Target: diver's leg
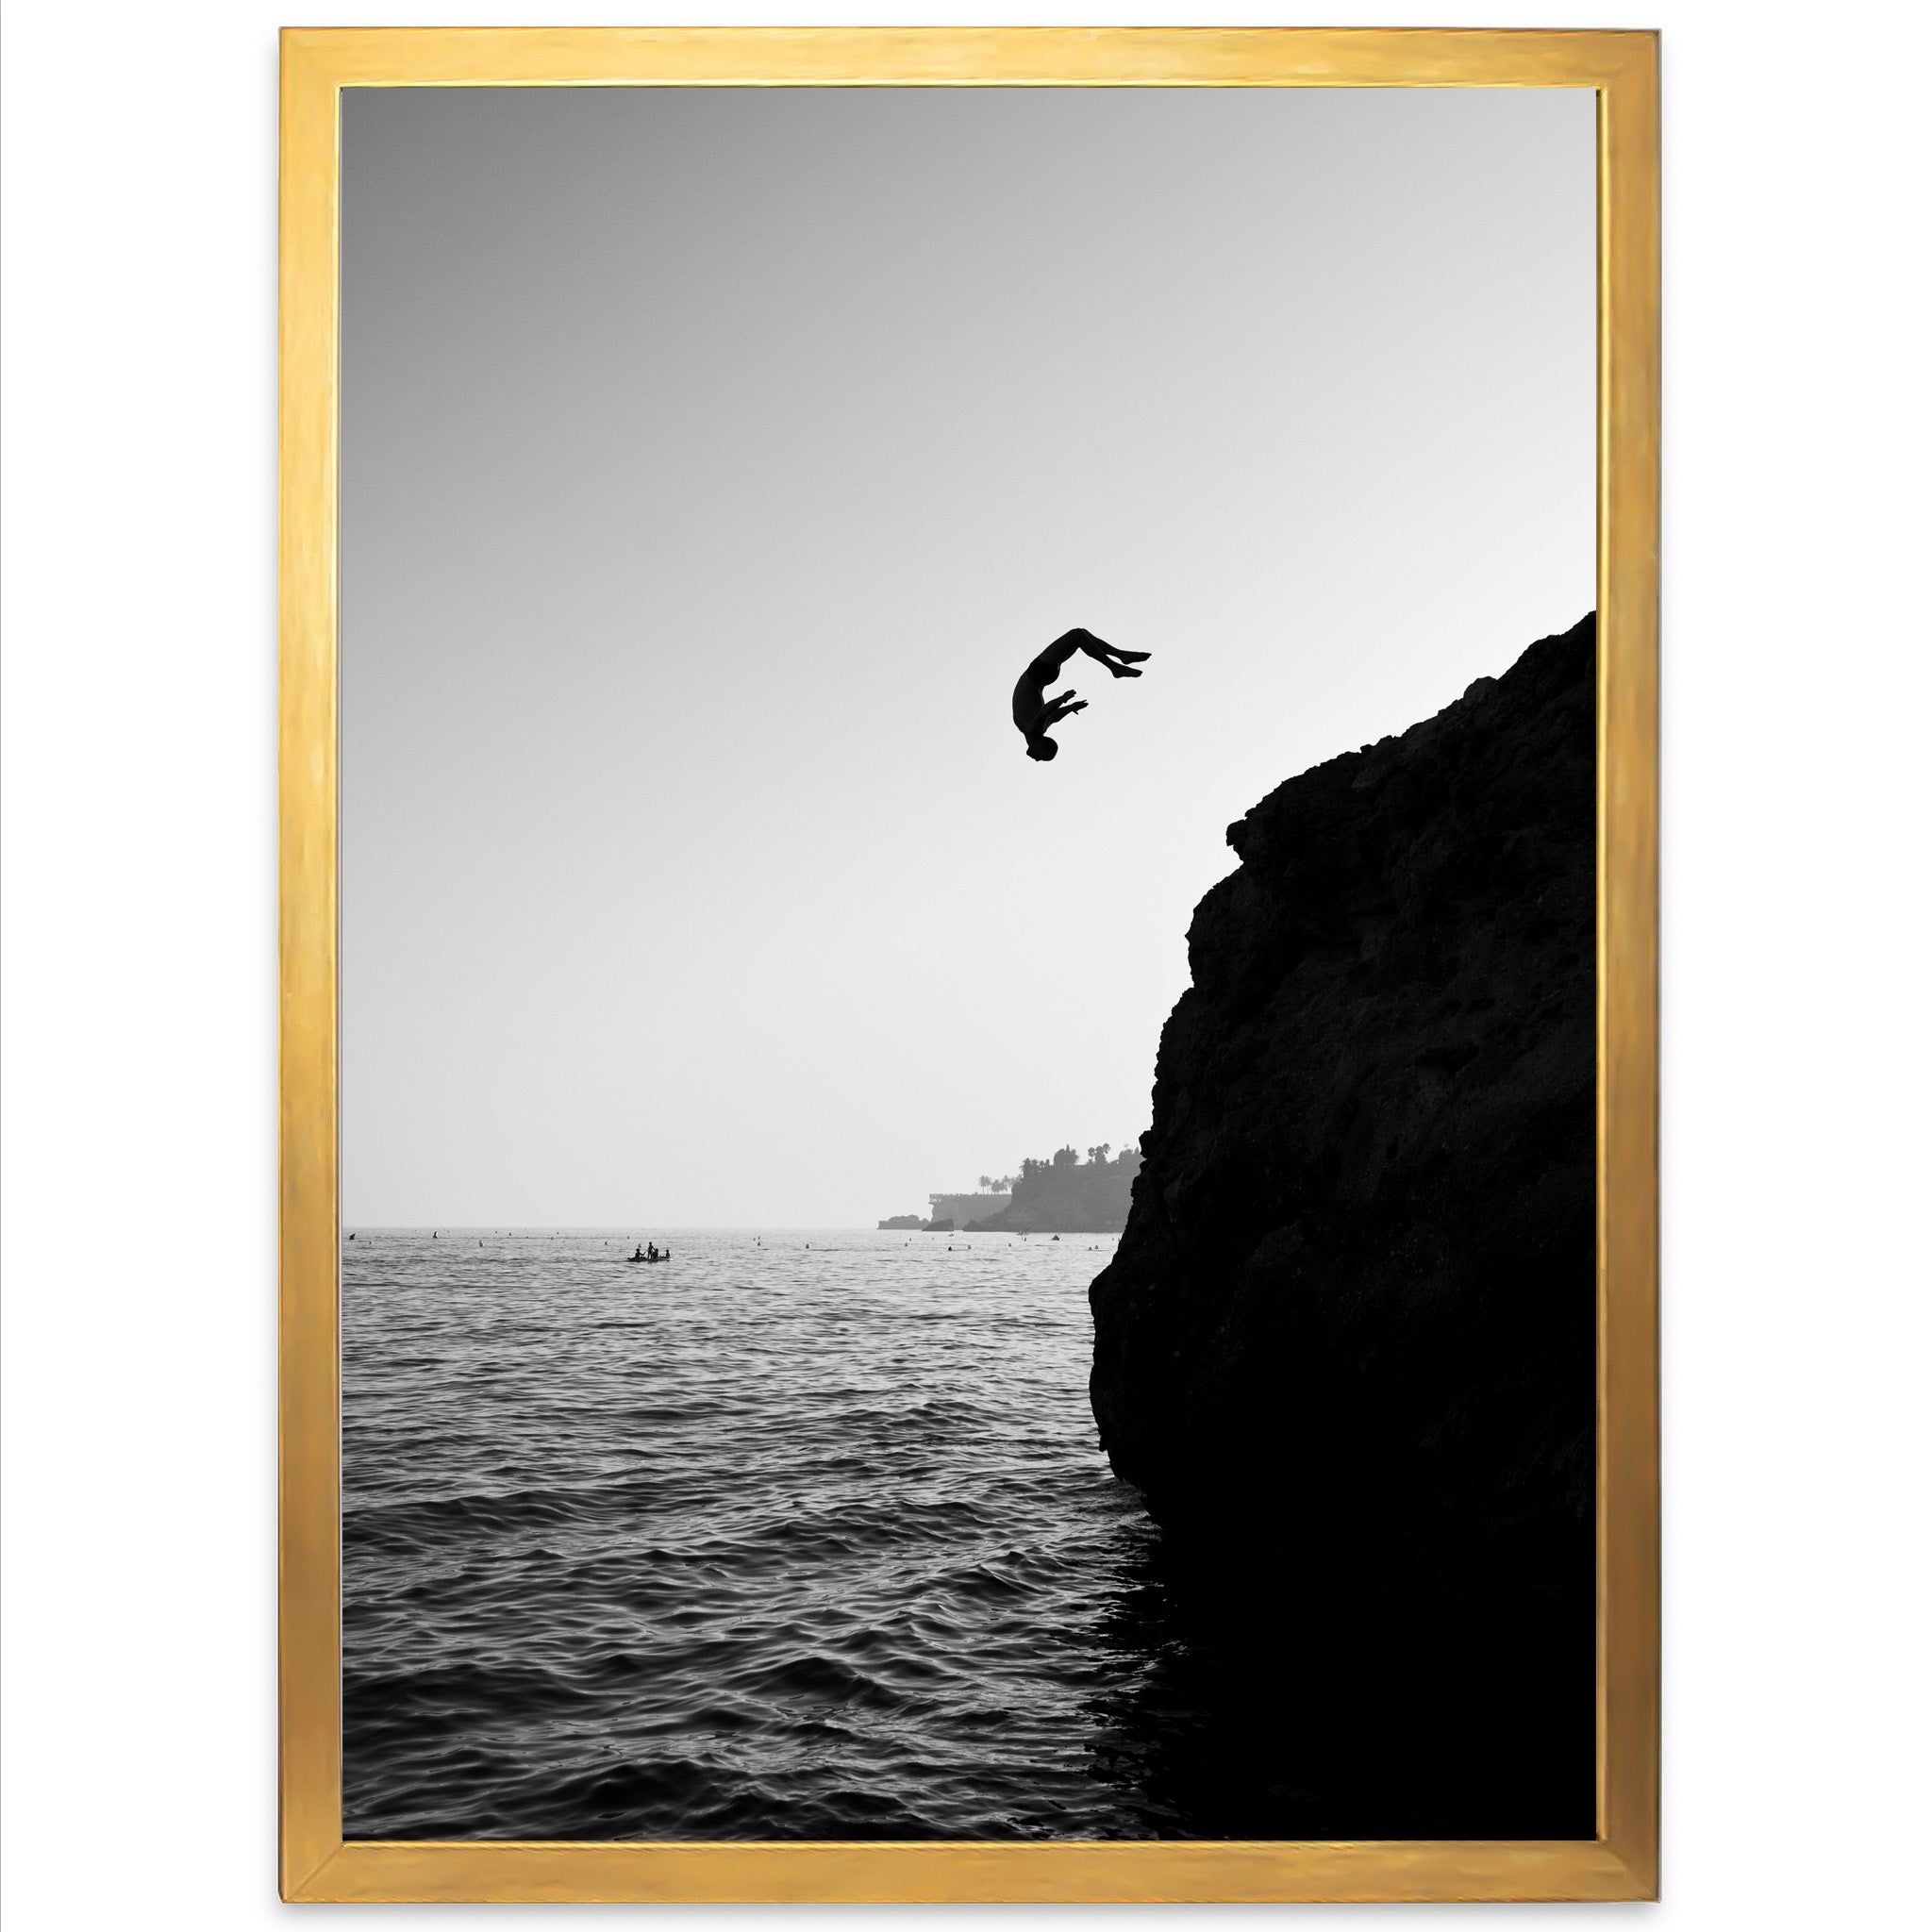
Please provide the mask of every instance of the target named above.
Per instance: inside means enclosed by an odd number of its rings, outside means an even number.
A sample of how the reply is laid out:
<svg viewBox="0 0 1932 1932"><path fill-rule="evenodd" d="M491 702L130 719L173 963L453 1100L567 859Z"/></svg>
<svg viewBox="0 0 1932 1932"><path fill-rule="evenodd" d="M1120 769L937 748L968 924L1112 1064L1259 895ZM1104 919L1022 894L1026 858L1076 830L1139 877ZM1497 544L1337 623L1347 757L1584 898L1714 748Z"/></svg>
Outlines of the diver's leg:
<svg viewBox="0 0 1932 1932"><path fill-rule="evenodd" d="M1077 628L1063 634L1041 652L1027 666L1027 675L1042 685L1055 682L1071 658L1086 647L1091 634Z"/></svg>
<svg viewBox="0 0 1932 1932"><path fill-rule="evenodd" d="M1114 677L1137 677L1142 675L1140 671L1130 668L1131 664L1144 659L1152 654L1124 651L1088 634L1088 640L1079 646L1086 654L1105 666Z"/></svg>

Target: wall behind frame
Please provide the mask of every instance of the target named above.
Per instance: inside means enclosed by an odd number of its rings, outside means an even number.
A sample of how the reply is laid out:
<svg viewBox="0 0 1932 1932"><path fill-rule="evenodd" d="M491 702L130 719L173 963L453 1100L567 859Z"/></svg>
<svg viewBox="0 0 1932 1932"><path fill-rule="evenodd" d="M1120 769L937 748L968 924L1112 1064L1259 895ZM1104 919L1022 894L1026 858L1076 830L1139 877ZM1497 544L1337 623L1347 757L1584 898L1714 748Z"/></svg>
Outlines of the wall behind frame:
<svg viewBox="0 0 1932 1932"><path fill-rule="evenodd" d="M274 1921L274 29L269 0L19 0L8 21L6 185L6 1616L14 1923L30 1926L266 1926ZM1665 29L1666 1891L1672 1923L1711 1928L1907 1924L1905 1846L1922 1826L1924 1644L1908 1642L1909 1425L1924 1405L1923 369L1909 366L1913 89L1926 35L1907 8L1483 8L1480 24ZM1187 8L1079 6L737 8L682 4L667 17L1181 22ZM524 6L313 7L304 24L591 23L638 11ZM1457 1923L1517 1926L1555 1908L1468 1908ZM1330 5L1331 25L1382 25L1387 9ZM1272 9L1225 4L1212 19L1263 21ZM1421 10L1416 24L1469 24L1471 11Z"/></svg>

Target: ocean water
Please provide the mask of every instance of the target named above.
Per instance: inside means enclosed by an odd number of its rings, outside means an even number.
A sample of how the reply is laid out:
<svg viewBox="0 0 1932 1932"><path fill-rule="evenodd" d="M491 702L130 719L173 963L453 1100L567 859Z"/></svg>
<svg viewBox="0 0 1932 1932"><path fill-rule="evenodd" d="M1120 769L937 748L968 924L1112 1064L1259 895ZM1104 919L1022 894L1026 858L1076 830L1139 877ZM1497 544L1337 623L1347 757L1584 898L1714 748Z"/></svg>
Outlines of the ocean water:
<svg viewBox="0 0 1932 1932"><path fill-rule="evenodd" d="M654 1839L1214 1836L1254 1825L1201 1769L1241 1714L1196 1669L1164 1592L1153 1526L1100 1453L1086 1393L1091 1333L1085 1291L1112 1252L1112 1238L649 1230L674 1256L659 1267L625 1265L634 1234L370 1230L343 1242L344 1807L348 1836ZM1206 1759L1176 1764L1175 1742L1206 1739Z"/></svg>

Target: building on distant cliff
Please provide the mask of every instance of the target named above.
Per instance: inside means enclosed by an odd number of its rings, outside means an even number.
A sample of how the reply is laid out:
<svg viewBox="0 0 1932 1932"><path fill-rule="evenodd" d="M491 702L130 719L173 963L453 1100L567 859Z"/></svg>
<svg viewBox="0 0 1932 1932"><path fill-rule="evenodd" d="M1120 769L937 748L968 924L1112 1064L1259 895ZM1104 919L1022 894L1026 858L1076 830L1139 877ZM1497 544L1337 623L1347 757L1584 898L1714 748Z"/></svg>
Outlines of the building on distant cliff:
<svg viewBox="0 0 1932 1932"><path fill-rule="evenodd" d="M1124 1228L1131 1203L1134 1177L1142 1162L1139 1145L1130 1142L1115 1157L1110 1142L1088 1148L1085 1161L1072 1145L1060 1148L1050 1159L1025 1159L1008 1190L983 1190L970 1193L932 1193L927 1217L893 1216L876 1224L881 1230L1111 1233Z"/></svg>
<svg viewBox="0 0 1932 1932"><path fill-rule="evenodd" d="M1133 1183L1142 1162L1139 1146L1130 1143L1114 1158L1109 1143L1089 1148L1086 1162L1073 1146L1062 1147L1048 1160L1025 1159L1006 1210L960 1224L963 1227L986 1231L1111 1233L1124 1227L1132 1200Z"/></svg>
<svg viewBox="0 0 1932 1932"><path fill-rule="evenodd" d="M953 1227L963 1229L971 1223L1003 1213L1009 1208L1013 1197L1008 1193L976 1192L973 1193L937 1193L929 1195L929 1224L950 1223Z"/></svg>

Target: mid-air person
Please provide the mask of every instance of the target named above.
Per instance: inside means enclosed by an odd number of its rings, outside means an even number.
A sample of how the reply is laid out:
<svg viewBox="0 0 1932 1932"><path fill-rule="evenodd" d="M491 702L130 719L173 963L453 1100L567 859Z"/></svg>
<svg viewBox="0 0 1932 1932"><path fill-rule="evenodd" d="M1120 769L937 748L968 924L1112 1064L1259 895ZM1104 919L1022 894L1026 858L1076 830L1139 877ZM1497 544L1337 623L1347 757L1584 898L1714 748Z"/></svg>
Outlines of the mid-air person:
<svg viewBox="0 0 1932 1932"><path fill-rule="evenodd" d="M1048 701L1044 688L1056 681L1072 656L1083 653L1105 666L1117 678L1141 676L1141 672L1132 667L1146 660L1152 653L1125 651L1106 642L1082 627L1075 627L1056 640L1029 663L1015 685L1012 697L1012 719L1026 741L1027 756L1039 761L1049 761L1058 755L1058 745L1047 733L1058 723L1088 707L1072 689Z"/></svg>

